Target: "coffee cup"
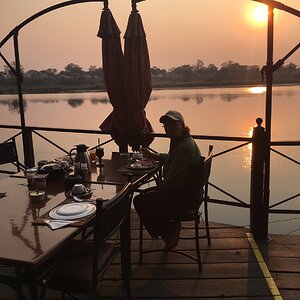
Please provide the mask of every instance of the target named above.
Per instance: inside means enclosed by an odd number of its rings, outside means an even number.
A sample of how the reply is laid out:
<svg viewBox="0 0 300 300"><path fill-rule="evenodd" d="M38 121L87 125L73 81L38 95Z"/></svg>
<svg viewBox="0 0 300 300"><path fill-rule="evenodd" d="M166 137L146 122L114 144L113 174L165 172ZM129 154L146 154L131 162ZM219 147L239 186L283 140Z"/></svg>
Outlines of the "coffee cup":
<svg viewBox="0 0 300 300"><path fill-rule="evenodd" d="M79 184L74 184L74 185L71 191L72 195L76 195L77 196L82 195L86 193L86 188L83 184L77 183Z"/></svg>

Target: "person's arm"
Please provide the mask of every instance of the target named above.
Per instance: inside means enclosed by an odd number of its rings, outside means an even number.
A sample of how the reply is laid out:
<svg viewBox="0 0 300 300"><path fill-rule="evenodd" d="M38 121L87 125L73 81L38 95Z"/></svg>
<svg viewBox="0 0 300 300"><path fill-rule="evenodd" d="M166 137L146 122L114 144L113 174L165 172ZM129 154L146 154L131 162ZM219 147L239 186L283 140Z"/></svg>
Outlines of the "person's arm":
<svg viewBox="0 0 300 300"><path fill-rule="evenodd" d="M167 154L155 153L151 151L147 148L142 148L141 150L144 158L151 160L154 160L159 161L163 163L167 157L169 155Z"/></svg>

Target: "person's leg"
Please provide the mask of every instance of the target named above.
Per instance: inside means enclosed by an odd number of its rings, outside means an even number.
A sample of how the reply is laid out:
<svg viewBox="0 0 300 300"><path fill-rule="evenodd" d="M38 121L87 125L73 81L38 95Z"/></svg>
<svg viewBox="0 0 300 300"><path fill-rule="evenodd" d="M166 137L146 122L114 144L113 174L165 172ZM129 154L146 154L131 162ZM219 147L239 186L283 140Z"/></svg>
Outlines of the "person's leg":
<svg viewBox="0 0 300 300"><path fill-rule="evenodd" d="M165 243L165 249L168 250L173 249L178 244L181 228L181 222L179 221L168 221L165 232L162 235L162 237Z"/></svg>
<svg viewBox="0 0 300 300"><path fill-rule="evenodd" d="M150 191L136 196L133 201L136 210L142 222L149 233L152 237L156 237L160 236L165 233L168 222L169 210L170 210L169 205L166 201L162 198L160 193L156 191Z"/></svg>

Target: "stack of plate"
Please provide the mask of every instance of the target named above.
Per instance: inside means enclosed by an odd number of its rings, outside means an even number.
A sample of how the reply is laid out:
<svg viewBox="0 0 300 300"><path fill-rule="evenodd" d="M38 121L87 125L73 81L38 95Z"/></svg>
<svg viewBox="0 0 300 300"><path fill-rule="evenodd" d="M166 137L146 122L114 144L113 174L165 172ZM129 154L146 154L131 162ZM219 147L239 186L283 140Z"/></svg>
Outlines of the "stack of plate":
<svg viewBox="0 0 300 300"><path fill-rule="evenodd" d="M88 216L96 212L96 207L94 204L88 203L69 203L67 204L61 205L57 207L56 207L49 212L49 216L54 219L65 220L73 220Z"/></svg>

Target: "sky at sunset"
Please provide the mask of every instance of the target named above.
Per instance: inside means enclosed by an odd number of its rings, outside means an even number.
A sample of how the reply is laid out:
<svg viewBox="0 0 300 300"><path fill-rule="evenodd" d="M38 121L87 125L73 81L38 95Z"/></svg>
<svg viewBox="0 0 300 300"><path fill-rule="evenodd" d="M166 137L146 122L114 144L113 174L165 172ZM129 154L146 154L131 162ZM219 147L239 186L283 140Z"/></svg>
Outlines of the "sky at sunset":
<svg viewBox="0 0 300 300"><path fill-rule="evenodd" d="M185 64L195 64L198 59L202 60L206 66L212 63L219 67L224 62L230 60L242 64L263 66L266 61L266 21L261 22L255 21L251 16L253 10L262 4L249 0L148 0L138 3L138 8L142 17L147 38L150 55L151 65L167 69ZM65 7L54 11L34 21L20 31L19 36L21 63L27 72L30 69L40 70L51 68L62 70L70 62L80 65L86 71L90 65L102 66L101 41L96 35L98 30L100 16L103 4L99 2L91 2ZM0 7L0 41L4 38L14 27L35 13L49 6L62 2L53 0L1 0ZM274 62L286 55L289 51L299 43L300 19L285 12L275 9ZM131 0L110 0L109 6L120 28L122 41L131 7ZM1 48L1 52L9 61L13 61L12 39ZM300 11L300 0L280 0L285 4ZM293 62L300 67L300 49L286 63ZM5 63L1 59L0 70Z"/></svg>

